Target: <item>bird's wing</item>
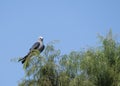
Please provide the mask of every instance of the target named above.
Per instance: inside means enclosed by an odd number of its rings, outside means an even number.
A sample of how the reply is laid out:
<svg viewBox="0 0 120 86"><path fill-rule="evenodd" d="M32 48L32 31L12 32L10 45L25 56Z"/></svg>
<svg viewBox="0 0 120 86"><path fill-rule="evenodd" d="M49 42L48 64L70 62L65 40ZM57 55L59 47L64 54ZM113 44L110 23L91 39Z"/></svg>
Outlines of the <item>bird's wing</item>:
<svg viewBox="0 0 120 86"><path fill-rule="evenodd" d="M39 48L40 53L44 50L45 46L44 44L40 49Z"/></svg>
<svg viewBox="0 0 120 86"><path fill-rule="evenodd" d="M30 48L30 52L31 51L38 48L40 45L40 44L41 43L38 42L34 43L34 45Z"/></svg>

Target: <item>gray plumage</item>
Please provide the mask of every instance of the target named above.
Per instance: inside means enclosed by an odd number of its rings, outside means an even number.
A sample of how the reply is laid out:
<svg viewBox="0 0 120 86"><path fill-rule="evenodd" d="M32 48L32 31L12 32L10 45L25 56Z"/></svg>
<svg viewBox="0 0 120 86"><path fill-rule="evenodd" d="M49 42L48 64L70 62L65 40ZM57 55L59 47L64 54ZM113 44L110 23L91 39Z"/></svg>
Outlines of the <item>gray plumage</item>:
<svg viewBox="0 0 120 86"><path fill-rule="evenodd" d="M35 43L34 44L30 49L28 54L22 58L18 60L22 62L22 65L26 60L26 59L33 50L35 49L39 50L40 54L44 49L45 47L43 43L43 37L39 37L38 41Z"/></svg>

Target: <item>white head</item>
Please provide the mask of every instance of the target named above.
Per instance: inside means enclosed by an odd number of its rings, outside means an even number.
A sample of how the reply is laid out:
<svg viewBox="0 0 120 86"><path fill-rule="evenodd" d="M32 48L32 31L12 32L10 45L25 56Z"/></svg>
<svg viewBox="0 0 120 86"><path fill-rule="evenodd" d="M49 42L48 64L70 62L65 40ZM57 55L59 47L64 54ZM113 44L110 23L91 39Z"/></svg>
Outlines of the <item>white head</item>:
<svg viewBox="0 0 120 86"><path fill-rule="evenodd" d="M43 41L43 37L41 35L38 39L39 41Z"/></svg>

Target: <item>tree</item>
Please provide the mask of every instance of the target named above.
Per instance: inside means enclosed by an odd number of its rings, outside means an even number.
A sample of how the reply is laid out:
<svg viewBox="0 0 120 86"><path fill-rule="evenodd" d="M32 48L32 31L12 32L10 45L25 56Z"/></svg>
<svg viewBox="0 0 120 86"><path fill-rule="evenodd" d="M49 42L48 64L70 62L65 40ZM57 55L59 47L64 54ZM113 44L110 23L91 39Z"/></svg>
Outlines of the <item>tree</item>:
<svg viewBox="0 0 120 86"><path fill-rule="evenodd" d="M59 77L57 75L57 64L55 64L56 62L55 63L55 58L56 58L60 55L60 51L59 50L55 50L53 45L47 45L45 51L44 50L44 54L43 56L39 56L35 57L30 60L28 61L30 61L28 67L27 65L25 69L24 67L25 71L25 79L23 79L21 83L20 82L19 86L56 86L57 82L57 79L55 78Z"/></svg>
<svg viewBox="0 0 120 86"><path fill-rule="evenodd" d="M119 72L120 64L120 52L119 54L120 50L120 45L114 41L116 40L113 39L112 32L111 30L110 30L106 37L99 37L102 38L102 44L101 48L99 47L98 49L86 50L88 51L84 53L84 56L82 60L81 61L81 70L83 70L84 77L85 76L87 76L85 77L96 86L118 86L120 83L119 84L120 76L120 70Z"/></svg>
<svg viewBox="0 0 120 86"><path fill-rule="evenodd" d="M114 40L111 29L106 36L107 37L104 37L100 36L101 42L102 45L95 48L93 47L86 50L76 51L72 51L68 54L62 55L60 54L60 50L55 49L53 45L54 44L48 44L45 49L43 54L39 56L36 56L28 61L29 65L26 64L25 69L24 67L25 73L25 77L19 84L19 86L119 86L120 84L120 44Z"/></svg>

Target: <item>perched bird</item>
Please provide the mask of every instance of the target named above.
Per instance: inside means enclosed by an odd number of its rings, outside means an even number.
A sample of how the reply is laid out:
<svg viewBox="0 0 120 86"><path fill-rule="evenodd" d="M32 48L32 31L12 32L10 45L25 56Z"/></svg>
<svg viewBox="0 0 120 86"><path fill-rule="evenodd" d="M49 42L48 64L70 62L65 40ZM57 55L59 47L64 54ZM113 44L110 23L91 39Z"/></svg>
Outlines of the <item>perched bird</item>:
<svg viewBox="0 0 120 86"><path fill-rule="evenodd" d="M32 47L30 49L27 55L20 59L18 60L22 62L22 65L26 60L28 56L29 56L32 51L36 49L37 50L41 53L44 49L45 47L43 43L43 37L40 36L38 39L38 41L34 43Z"/></svg>

